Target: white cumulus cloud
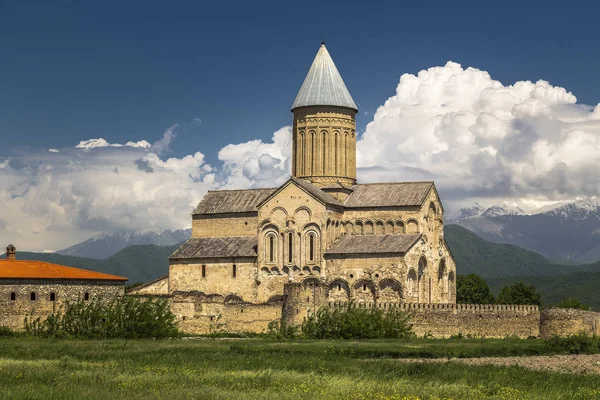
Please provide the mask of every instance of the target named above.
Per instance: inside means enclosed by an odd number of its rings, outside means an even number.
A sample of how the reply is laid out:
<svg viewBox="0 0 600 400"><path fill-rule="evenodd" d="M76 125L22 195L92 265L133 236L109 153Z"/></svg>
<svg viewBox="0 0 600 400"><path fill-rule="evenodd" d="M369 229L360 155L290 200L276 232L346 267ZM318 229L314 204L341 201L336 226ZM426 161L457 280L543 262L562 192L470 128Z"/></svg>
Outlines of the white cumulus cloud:
<svg viewBox="0 0 600 400"><path fill-rule="evenodd" d="M553 200L568 197L596 195L600 193L600 178L597 167L600 163L600 106L592 107L577 104L576 96L564 89L541 80L536 82L522 81L506 86L491 78L487 72L472 68L463 68L458 64L449 62L444 66L421 71L416 75L405 74L401 77L395 94L379 107L358 143L358 156L359 178L370 181L434 179L438 187L451 200L467 200L473 198L535 198Z"/></svg>

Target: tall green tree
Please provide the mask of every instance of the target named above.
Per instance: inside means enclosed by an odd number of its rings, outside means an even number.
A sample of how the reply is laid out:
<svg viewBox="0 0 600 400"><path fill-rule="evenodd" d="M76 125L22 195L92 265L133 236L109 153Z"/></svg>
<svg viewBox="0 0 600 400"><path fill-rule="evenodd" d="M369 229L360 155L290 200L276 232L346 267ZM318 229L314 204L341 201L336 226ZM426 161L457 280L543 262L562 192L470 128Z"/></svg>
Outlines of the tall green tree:
<svg viewBox="0 0 600 400"><path fill-rule="evenodd" d="M541 296L537 291L534 285L526 285L522 282L518 282L511 285L508 285L502 288L497 298L497 304L533 305L541 305Z"/></svg>
<svg viewBox="0 0 600 400"><path fill-rule="evenodd" d="M470 274L465 276L461 275L458 276L456 289L457 303L462 304L494 304L494 297L490 290L486 281L476 274Z"/></svg>

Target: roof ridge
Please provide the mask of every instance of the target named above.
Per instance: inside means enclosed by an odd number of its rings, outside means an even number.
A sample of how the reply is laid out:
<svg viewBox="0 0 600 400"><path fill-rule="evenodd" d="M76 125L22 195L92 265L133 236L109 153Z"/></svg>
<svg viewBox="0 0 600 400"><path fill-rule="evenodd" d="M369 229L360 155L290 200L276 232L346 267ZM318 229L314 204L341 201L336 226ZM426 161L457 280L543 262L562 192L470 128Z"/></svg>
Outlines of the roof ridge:
<svg viewBox="0 0 600 400"><path fill-rule="evenodd" d="M393 182L377 182L361 183L357 183L352 186L363 186L372 185L391 184L402 184L421 183L429 183L433 184L434 182L433 180L429 181L423 180L421 181L413 181Z"/></svg>
<svg viewBox="0 0 600 400"><path fill-rule="evenodd" d="M208 236L192 237L189 239L187 240L193 239L197 239L216 238L228 238L232 237L239 238L254 238L257 236L251 235L229 235L225 236Z"/></svg>
<svg viewBox="0 0 600 400"><path fill-rule="evenodd" d="M212 190L208 190L207 193L222 192L244 191L249 191L268 190L275 190L279 188L268 187L270 188L258 188L238 189L222 189Z"/></svg>

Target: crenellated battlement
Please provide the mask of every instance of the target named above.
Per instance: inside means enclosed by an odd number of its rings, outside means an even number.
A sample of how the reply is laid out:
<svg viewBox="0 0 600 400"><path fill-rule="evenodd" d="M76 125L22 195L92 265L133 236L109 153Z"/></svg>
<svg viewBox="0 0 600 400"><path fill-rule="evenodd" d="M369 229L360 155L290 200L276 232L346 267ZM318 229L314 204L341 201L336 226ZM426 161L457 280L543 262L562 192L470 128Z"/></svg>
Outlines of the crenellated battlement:
<svg viewBox="0 0 600 400"><path fill-rule="evenodd" d="M350 304L360 308L379 308L384 309L397 308L403 310L443 310L474 311L486 311L497 312L502 311L521 312L525 313L530 312L539 312L539 307L536 305L515 305L493 304L461 304L439 303L400 303L378 302L333 302L329 301L326 306L334 308L346 307Z"/></svg>

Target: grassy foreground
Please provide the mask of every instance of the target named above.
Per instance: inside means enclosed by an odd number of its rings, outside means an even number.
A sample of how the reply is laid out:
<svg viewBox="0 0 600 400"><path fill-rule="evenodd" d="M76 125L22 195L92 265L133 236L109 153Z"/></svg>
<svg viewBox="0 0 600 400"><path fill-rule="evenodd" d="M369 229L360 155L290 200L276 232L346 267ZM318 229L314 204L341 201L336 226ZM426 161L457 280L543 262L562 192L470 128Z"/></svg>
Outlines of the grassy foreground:
<svg viewBox="0 0 600 400"><path fill-rule="evenodd" d="M408 399L600 399L600 375L574 375L532 371L516 367L469 366L451 362L430 364L402 362L394 358L412 357L416 355L435 357L458 356L505 355L514 348L514 354L544 354L544 342L534 340L462 340L344 341L305 341L283 342L256 339L244 340L83 341L63 340L56 341L20 338L0 340L0 397L4 399L160 399Z"/></svg>

